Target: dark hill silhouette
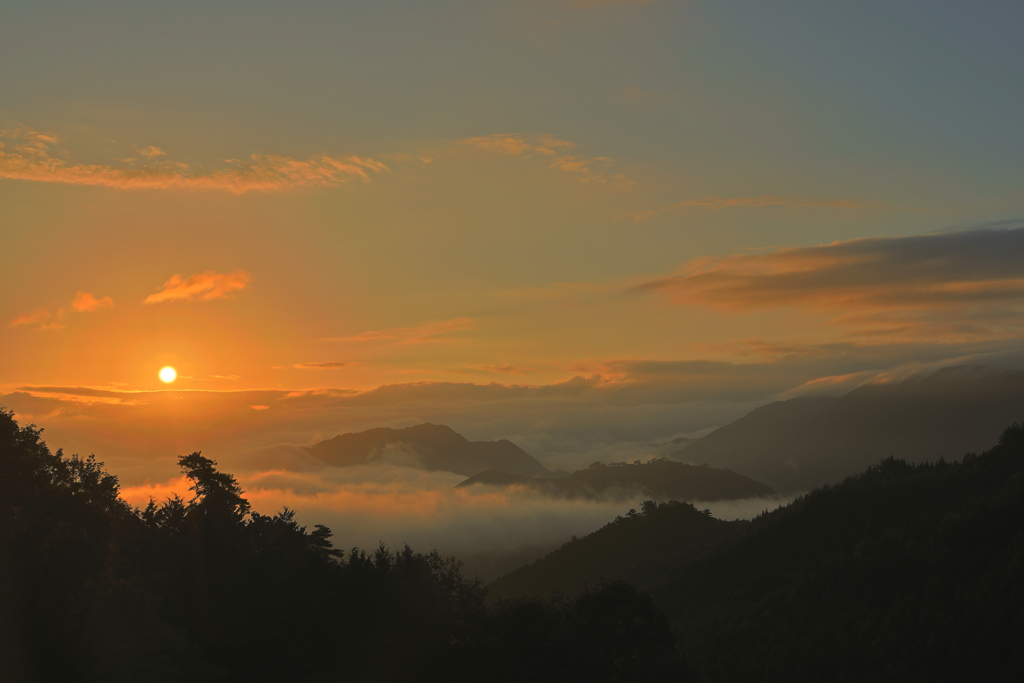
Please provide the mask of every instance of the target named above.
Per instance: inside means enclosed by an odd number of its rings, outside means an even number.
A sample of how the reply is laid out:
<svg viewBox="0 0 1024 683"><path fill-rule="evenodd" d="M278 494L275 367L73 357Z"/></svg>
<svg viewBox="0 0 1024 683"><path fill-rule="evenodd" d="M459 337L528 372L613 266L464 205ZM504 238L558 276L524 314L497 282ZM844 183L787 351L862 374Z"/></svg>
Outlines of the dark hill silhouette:
<svg viewBox="0 0 1024 683"><path fill-rule="evenodd" d="M536 564L547 571L520 575L548 583L525 586L524 594L589 584L579 595L495 600L488 608L479 582L464 580L455 559L379 547L375 552L334 550L327 527L306 530L287 508L272 517L253 511L234 477L198 452L178 458L193 495L133 509L118 496L118 480L93 459L50 452L34 426L19 427L10 412L0 411L0 679L17 683L32 681L381 681L662 681L999 681L1024 679L1024 427L1016 423L1001 434L997 446L978 456L913 465L890 457L837 485L825 486L751 522L722 522L683 503L646 504ZM596 582L595 576L616 574L655 588L654 596L621 579ZM661 605L672 617L679 645Z"/></svg>
<svg viewBox="0 0 1024 683"><path fill-rule="evenodd" d="M540 477L553 476L551 472L530 455L508 440L471 442L447 426L428 423L402 429L378 428L356 433L346 433L324 441L306 449L313 456L333 466L348 466L371 463L379 459L387 448L394 448L413 455L413 464L429 471L449 471L471 477L490 468L524 476Z"/></svg>
<svg viewBox="0 0 1024 683"><path fill-rule="evenodd" d="M64 681L221 683L225 681L373 681L518 682L692 680L679 656L669 623L648 594L625 582L605 582L569 600L513 601L488 610L479 581L464 579L456 559L380 547L369 553L356 548L346 553L334 549L328 527L301 527L290 509L269 517L252 510L235 478L198 452L178 458L194 497L152 501L142 510L132 508L118 496L118 480L93 459L50 452L34 426L19 427L12 414L0 408L0 681L14 683Z"/></svg>
<svg viewBox="0 0 1024 683"><path fill-rule="evenodd" d="M1024 559L1024 426L1015 423L1000 436L998 445L980 456L966 454L961 462L912 464L891 457L838 485L821 488L787 506L752 521L745 532L702 560L676 568L656 595L673 617L686 653L698 653L707 680L901 680L954 681L1021 680L1024 675L1024 583L1020 580Z"/></svg>
<svg viewBox="0 0 1024 683"><path fill-rule="evenodd" d="M957 457L967 452L980 452L995 440L1004 427L1024 412L1024 372L972 366L948 368L896 382L864 385L839 398L798 398L766 405L698 440L670 456L679 460L731 468L787 494L834 482L892 454L916 463Z"/></svg>
<svg viewBox="0 0 1024 683"><path fill-rule="evenodd" d="M642 584L657 583L665 577L670 569L689 559L700 556L741 530L746 522L726 522L716 519L686 503L672 502L659 504L646 500L639 513L632 510L595 532L580 539L575 538L544 557L499 578L487 586L489 600L526 597L547 597L557 592L572 596L604 579L627 578Z"/></svg>
<svg viewBox="0 0 1024 683"><path fill-rule="evenodd" d="M809 681L964 681L1021 680L1024 675L1024 584L1020 579L1024 558L1024 425L1014 424L1000 435L996 446L981 455L965 454L960 462L911 463L889 457L839 484L821 487L785 506L744 523L715 520L686 504L645 502L641 512L631 511L603 528L489 584L490 600L560 591L570 595L603 576L624 576L652 588L657 603L671 615L685 658L709 681L784 680Z"/></svg>
<svg viewBox="0 0 1024 683"><path fill-rule="evenodd" d="M661 500L715 501L770 496L775 493L770 487L728 470L689 465L664 459L656 459L645 463L614 463L606 465L598 463L561 478L547 478L525 477L497 470L488 470L459 483L457 488L479 484L502 487L513 485L526 486L550 495L567 498L646 497Z"/></svg>

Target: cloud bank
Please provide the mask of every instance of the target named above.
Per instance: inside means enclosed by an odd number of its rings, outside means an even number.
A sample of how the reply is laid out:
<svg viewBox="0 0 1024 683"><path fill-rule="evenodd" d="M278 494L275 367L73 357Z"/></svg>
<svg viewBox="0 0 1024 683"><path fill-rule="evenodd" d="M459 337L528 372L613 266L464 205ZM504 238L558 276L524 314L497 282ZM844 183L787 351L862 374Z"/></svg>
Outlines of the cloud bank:
<svg viewBox="0 0 1024 683"><path fill-rule="evenodd" d="M813 247L784 249L769 253L700 259L685 264L678 273L639 284L636 291L668 293L677 302L730 311L791 308L837 314L833 322L859 328L854 334L866 337L887 336L908 341L942 337L951 341L1018 336L1024 329L1020 318L1024 297L1024 227L1008 229L984 229L905 237L860 239Z"/></svg>
<svg viewBox="0 0 1024 683"><path fill-rule="evenodd" d="M273 514L286 506L297 511L301 524L325 523L335 532L335 546L372 548L383 542L395 548L407 543L419 550L437 548L443 552L460 554L484 551L508 551L531 545L558 544L573 534L585 535L637 505L637 501L592 502L554 500L524 488L467 490L454 488L464 477L443 472L429 473L399 465L386 463L378 466L346 468L323 467L314 471L282 467L234 472L255 510ZM159 501L175 493L187 499L190 495L187 481L177 477L167 480L122 488L122 496L134 505L144 506L151 496Z"/></svg>
<svg viewBox="0 0 1024 683"><path fill-rule="evenodd" d="M787 392L840 394L871 378L894 373L893 368L949 363L950 348L907 345L861 347L850 343L816 353L793 353L744 363L704 360L617 359L595 364L596 374L541 385L456 382L409 382L362 390L331 388L299 390L275 389L222 391L170 389L134 392L118 388L20 385L0 393L0 403L14 410L20 419L45 425L52 446L123 461L118 472L128 475L137 464L141 477L150 463L199 449L220 460L276 445L304 446L338 434L378 427L406 427L425 422L448 425L471 440L509 439L552 469L574 470L596 461L630 461L661 453L660 443L720 426ZM957 364L988 362L984 354L956 357ZM1024 359L1004 357L998 366L1024 366Z"/></svg>

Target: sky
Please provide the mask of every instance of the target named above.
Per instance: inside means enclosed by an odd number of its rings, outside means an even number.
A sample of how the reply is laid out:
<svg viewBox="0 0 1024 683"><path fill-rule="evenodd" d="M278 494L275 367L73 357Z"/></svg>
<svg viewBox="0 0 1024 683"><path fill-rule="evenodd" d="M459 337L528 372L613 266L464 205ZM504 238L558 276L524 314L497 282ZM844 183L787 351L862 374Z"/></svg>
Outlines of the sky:
<svg viewBox="0 0 1024 683"><path fill-rule="evenodd" d="M239 467L255 454L295 449L341 432L435 421L474 439L509 438L550 466L571 469L596 460L632 459L679 435L699 435L769 401L809 393L842 393L861 383L933 367L970 363L1020 367L1024 281L1024 43L1024 6L1014 2L716 2L644 0L69 2L1 0L0 5L0 349L0 404L44 428L51 447L96 454L129 487L160 487L177 476L173 457L194 450ZM156 377L165 364L179 371L172 386Z"/></svg>

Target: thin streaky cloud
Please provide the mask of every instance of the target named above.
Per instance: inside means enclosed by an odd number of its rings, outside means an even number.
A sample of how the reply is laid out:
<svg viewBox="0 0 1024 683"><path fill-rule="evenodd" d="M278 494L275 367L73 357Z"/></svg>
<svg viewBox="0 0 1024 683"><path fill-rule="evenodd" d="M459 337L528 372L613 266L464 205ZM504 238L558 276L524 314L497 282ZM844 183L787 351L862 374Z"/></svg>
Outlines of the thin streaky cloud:
<svg viewBox="0 0 1024 683"><path fill-rule="evenodd" d="M215 375L217 374L204 377L193 376L177 375L178 379L185 379L195 381L207 382L212 381L237 381L241 379L241 376L237 375Z"/></svg>
<svg viewBox="0 0 1024 683"><path fill-rule="evenodd" d="M145 147L138 150L139 154L144 157L149 158L153 158L166 155L165 151L157 147L151 145L146 147Z"/></svg>
<svg viewBox="0 0 1024 683"><path fill-rule="evenodd" d="M496 374L526 374L535 370L533 368L523 367L505 363L493 364L477 365L477 369Z"/></svg>
<svg viewBox="0 0 1024 683"><path fill-rule="evenodd" d="M859 200L823 200L790 198L779 196L760 196L756 197L710 198L682 201L663 208L639 213L633 216L633 222L639 222L664 213L674 212L690 208L701 208L711 210L740 207L753 208L776 206L803 208L868 209L882 209L889 208L884 204L877 202L867 202Z"/></svg>
<svg viewBox="0 0 1024 683"><path fill-rule="evenodd" d="M69 312L78 313L85 313L111 309L114 305L112 298L108 296L98 298L90 292L78 291L72 302L67 306L57 309L55 313L44 307L40 307L27 314L19 315L9 323L9 327L38 325L40 329L60 329L65 326L60 322Z"/></svg>
<svg viewBox="0 0 1024 683"><path fill-rule="evenodd" d="M547 1L567 6L574 10L582 10L595 9L619 6L635 6L651 4L653 0L547 0Z"/></svg>
<svg viewBox="0 0 1024 683"><path fill-rule="evenodd" d="M230 293L242 290L251 282L251 275L243 270L239 270L231 273L218 273L211 270L185 278L178 274L174 275L164 283L159 291L145 298L143 304L153 304L171 301L189 302L198 301L206 301L227 297Z"/></svg>
<svg viewBox="0 0 1024 683"><path fill-rule="evenodd" d="M327 338L322 341L343 342L392 342L413 343L439 341L449 339L445 335L474 328L474 319L467 317L428 323L418 326L394 328L362 332L352 336Z"/></svg>
<svg viewBox="0 0 1024 683"><path fill-rule="evenodd" d="M52 154L50 148L59 138L26 130L0 131L0 138L14 140L13 152L4 151L0 144L0 178L124 189L183 190L214 190L240 194L252 191L271 192L308 187L313 188L335 186L356 178L367 181L372 173L389 170L385 164L372 159L353 156L338 158L323 154L300 160L285 156L255 154L244 160L228 159L229 168L211 171L181 163L152 161L142 166L121 166L76 163ZM163 155L163 150L151 146L138 151L150 159Z"/></svg>
<svg viewBox="0 0 1024 683"><path fill-rule="evenodd" d="M529 156L535 154L546 156L551 156L561 149L573 149L576 145L571 142L557 139L549 135L528 136L504 134L490 134L490 135L468 138L462 141L467 144L482 150L513 156Z"/></svg>
<svg viewBox="0 0 1024 683"><path fill-rule="evenodd" d="M42 308L38 308L31 312L17 316L9 323L9 327L14 327L24 325L33 325L42 324L48 321L52 316L49 310Z"/></svg>
<svg viewBox="0 0 1024 683"><path fill-rule="evenodd" d="M527 135L502 133L463 139L462 143L482 151L516 157L544 159L550 169L574 175L582 183L611 187L617 190L626 190L636 184L617 169L617 165L608 157L589 157L567 153L576 147L576 143L558 139L550 135Z"/></svg>
<svg viewBox="0 0 1024 683"><path fill-rule="evenodd" d="M297 363L293 365L294 368L301 369L323 370L328 369L338 369L349 365L349 362L331 361L325 362L313 362Z"/></svg>

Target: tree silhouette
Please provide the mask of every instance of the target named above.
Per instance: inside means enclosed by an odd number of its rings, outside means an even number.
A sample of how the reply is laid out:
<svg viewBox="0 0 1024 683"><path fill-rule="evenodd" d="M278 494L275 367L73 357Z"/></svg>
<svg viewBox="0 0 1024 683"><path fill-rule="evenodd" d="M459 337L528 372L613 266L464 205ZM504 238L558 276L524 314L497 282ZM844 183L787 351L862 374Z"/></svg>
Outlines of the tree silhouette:
<svg viewBox="0 0 1024 683"><path fill-rule="evenodd" d="M825 487L750 522L722 522L687 504L646 502L593 534L573 541L533 568L555 567L578 579L580 567L618 569L651 587L649 593L624 579L588 580L577 592L486 602L484 586L462 575L458 561L411 548L335 551L330 529L321 525L306 529L293 509L267 515L253 511L235 478L197 451L178 459L195 495L187 502L175 496L135 511L118 497L118 481L94 458L51 453L35 425L19 426L10 411L0 410L0 680L16 683L42 681L475 681L804 680L808 681L1019 680L1024 670L1024 424L1009 426L993 449L955 462L913 464L891 457L835 486Z"/></svg>
<svg viewBox="0 0 1024 683"><path fill-rule="evenodd" d="M223 515L239 521L251 510L247 500L241 497L243 492L232 475L218 471L215 461L204 457L198 451L185 456L180 456L178 462L185 476L193 483L189 490L195 491L195 496L189 504L206 514Z"/></svg>

